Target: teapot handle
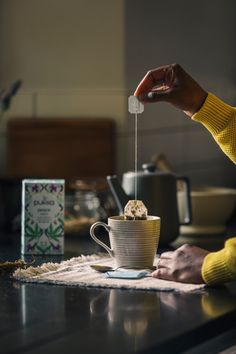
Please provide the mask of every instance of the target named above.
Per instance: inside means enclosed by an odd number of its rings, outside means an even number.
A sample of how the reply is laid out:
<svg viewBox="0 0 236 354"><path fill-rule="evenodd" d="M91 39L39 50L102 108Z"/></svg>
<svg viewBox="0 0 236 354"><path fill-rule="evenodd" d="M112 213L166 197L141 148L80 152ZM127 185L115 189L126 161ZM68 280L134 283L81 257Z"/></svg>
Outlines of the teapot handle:
<svg viewBox="0 0 236 354"><path fill-rule="evenodd" d="M192 220L192 207L191 202L190 187L190 183L188 177L182 176L178 176L176 177L177 183L177 188L179 183L180 187L181 185L181 189L183 189L184 195L185 209L185 213L184 220L179 223L181 225L187 225L191 224Z"/></svg>

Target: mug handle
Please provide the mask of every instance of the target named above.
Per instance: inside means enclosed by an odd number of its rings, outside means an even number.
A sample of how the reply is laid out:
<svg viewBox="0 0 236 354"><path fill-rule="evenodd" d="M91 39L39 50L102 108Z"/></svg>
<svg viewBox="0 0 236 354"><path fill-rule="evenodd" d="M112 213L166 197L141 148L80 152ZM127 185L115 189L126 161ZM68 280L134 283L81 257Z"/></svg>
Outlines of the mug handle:
<svg viewBox="0 0 236 354"><path fill-rule="evenodd" d="M95 236L95 231L96 227L100 226L104 227L109 234L110 228L111 227L103 222L98 221L91 225L90 230L90 234L94 241L104 248L109 254L112 258L114 256L113 251L113 250L100 240Z"/></svg>
<svg viewBox="0 0 236 354"><path fill-rule="evenodd" d="M177 181L181 182L181 185L184 191L185 209L185 214L184 219L181 223L180 221L180 225L187 225L191 224L192 220L192 209L190 191L190 183L188 178L184 176L177 176Z"/></svg>

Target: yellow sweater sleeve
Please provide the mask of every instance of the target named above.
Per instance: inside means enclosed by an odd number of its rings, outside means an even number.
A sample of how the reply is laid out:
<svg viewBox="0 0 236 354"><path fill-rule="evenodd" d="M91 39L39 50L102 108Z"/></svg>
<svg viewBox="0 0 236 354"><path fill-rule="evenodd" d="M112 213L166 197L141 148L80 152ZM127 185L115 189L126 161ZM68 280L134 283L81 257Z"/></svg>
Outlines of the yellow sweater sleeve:
<svg viewBox="0 0 236 354"><path fill-rule="evenodd" d="M209 92L205 102L199 111L192 116L192 120L202 123L206 128L212 135L215 140L226 155L236 164L236 108L229 106L231 105L226 104L214 95Z"/></svg>
<svg viewBox="0 0 236 354"><path fill-rule="evenodd" d="M226 240L225 246L222 250L215 252L210 253L205 257L202 268L202 276L205 283L209 285L220 284L234 280L236 280L236 237Z"/></svg>
<svg viewBox="0 0 236 354"><path fill-rule="evenodd" d="M225 154L236 164L236 109L228 105L209 92L206 100L200 110L192 116L192 119L203 124L213 137ZM210 253L205 257L202 268L202 276L206 284L211 285L218 284L222 284L236 279L236 236L226 241L225 246L221 251Z"/></svg>

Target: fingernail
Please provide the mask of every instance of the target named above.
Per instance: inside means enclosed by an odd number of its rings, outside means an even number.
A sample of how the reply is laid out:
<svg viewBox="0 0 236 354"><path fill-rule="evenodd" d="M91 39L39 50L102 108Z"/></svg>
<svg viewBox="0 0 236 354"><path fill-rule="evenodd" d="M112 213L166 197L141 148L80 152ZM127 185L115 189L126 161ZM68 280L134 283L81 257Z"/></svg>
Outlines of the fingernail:
<svg viewBox="0 0 236 354"><path fill-rule="evenodd" d="M147 95L148 100L149 99L153 99L154 97L154 93L153 92L149 92Z"/></svg>

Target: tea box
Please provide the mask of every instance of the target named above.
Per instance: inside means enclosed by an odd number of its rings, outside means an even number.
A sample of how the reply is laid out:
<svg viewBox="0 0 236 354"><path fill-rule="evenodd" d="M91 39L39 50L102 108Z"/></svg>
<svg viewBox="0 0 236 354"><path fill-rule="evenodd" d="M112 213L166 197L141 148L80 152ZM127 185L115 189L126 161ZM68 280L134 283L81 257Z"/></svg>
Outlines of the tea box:
<svg viewBox="0 0 236 354"><path fill-rule="evenodd" d="M55 255L64 253L64 210L65 188L65 181L61 179L57 179L53 180L49 179L24 179L22 182L22 213L21 236L21 250L23 254Z"/></svg>

